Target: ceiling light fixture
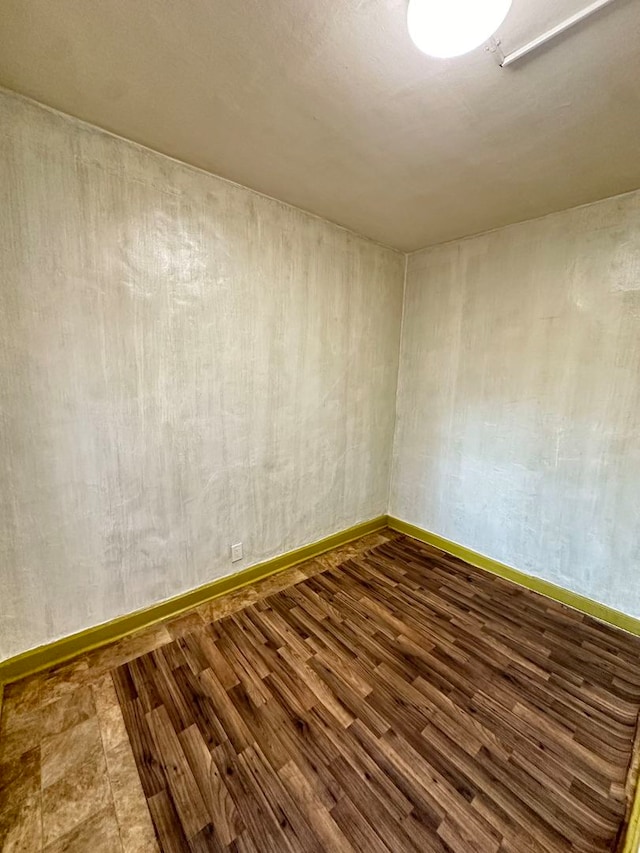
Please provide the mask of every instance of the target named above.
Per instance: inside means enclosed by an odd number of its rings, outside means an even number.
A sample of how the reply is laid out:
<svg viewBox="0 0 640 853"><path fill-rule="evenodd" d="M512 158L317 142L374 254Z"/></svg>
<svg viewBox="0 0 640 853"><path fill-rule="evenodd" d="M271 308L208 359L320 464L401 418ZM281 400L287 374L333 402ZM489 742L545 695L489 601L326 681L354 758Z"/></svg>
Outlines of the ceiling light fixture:
<svg viewBox="0 0 640 853"><path fill-rule="evenodd" d="M433 57L446 58L463 55L486 42L496 31L505 18L511 6L512 0L409 0L407 23L410 36L417 47L424 53Z"/></svg>

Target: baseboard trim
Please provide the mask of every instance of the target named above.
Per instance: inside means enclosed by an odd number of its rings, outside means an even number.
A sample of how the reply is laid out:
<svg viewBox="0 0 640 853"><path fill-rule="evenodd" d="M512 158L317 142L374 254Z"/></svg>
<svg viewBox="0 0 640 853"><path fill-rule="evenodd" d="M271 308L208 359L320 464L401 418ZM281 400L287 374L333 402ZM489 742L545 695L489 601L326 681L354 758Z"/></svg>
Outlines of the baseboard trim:
<svg viewBox="0 0 640 853"><path fill-rule="evenodd" d="M194 607L318 556L368 534L376 532L386 527L387 517L383 515L369 521L361 523L315 542L219 579L146 608L27 651L19 655L0 662L0 707L2 699L2 685L12 682L122 638L134 632L180 614Z"/></svg>
<svg viewBox="0 0 640 853"><path fill-rule="evenodd" d="M222 578L146 608L28 651L0 663L0 714L1 718L4 685L92 650L171 617L177 616L189 609L306 561L364 536L388 527L461 559L469 563L635 635L640 636L640 620L542 579L529 575L431 532L391 516L383 515L302 547ZM633 799L622 853L637 853L640 849L640 783Z"/></svg>
<svg viewBox="0 0 640 853"><path fill-rule="evenodd" d="M431 532L388 515L387 524L389 528L409 536L454 556L474 566L483 569L586 614L596 619L640 637L640 620L545 580L525 573Z"/></svg>
<svg viewBox="0 0 640 853"><path fill-rule="evenodd" d="M196 606L281 571L366 535L388 527L430 545L476 566L635 635L640 636L640 620L547 581L527 574L424 529L391 516L383 515L248 568L240 572L222 577L202 586L146 608L74 634L0 662L0 686L70 659L78 655L107 644L153 624L178 615ZM2 692L0 688L0 709L2 702Z"/></svg>
<svg viewBox="0 0 640 853"><path fill-rule="evenodd" d="M624 839L624 844L622 849L622 853L638 853L640 850L640 779L637 781L635 794L632 805L629 821Z"/></svg>

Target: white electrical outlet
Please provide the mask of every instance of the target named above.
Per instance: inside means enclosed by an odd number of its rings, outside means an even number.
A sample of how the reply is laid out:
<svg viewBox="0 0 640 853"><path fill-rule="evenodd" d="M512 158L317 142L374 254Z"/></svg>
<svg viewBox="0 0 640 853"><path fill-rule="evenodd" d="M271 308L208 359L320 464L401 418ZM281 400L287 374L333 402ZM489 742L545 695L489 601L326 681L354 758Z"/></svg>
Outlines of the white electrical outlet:
<svg viewBox="0 0 640 853"><path fill-rule="evenodd" d="M238 543L231 546L231 558L232 562L240 561L243 557L243 547L242 543Z"/></svg>

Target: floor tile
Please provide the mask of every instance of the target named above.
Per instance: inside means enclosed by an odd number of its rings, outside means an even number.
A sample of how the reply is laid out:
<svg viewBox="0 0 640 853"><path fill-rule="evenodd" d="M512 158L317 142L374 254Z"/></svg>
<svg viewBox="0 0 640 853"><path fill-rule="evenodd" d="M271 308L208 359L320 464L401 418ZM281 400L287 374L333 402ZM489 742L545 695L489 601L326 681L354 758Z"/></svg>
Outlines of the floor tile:
<svg viewBox="0 0 640 853"><path fill-rule="evenodd" d="M117 698L111 675L107 673L98 680L92 687L94 699L103 745L106 753L113 748L128 738L122 714Z"/></svg>
<svg viewBox="0 0 640 853"><path fill-rule="evenodd" d="M164 624L172 639L177 639L195 630L204 629L205 623L198 611L192 610L169 621Z"/></svg>
<svg viewBox="0 0 640 853"><path fill-rule="evenodd" d="M111 787L124 853L140 853L157 850L155 833L129 741L125 740L113 749L107 752L107 765Z"/></svg>
<svg viewBox="0 0 640 853"><path fill-rule="evenodd" d="M305 580L306 576L298 567L297 567L277 573L257 584L256 587L257 592L260 597L265 597L293 585Z"/></svg>
<svg viewBox="0 0 640 853"><path fill-rule="evenodd" d="M40 673L15 682L5 685L4 689L2 707L2 723L10 726L14 725L14 719L26 713L39 710L41 706L41 689L44 678L44 674Z"/></svg>
<svg viewBox="0 0 640 853"><path fill-rule="evenodd" d="M89 668L95 674L102 674L113 668L173 641L165 625L161 624L152 626L107 646L99 649L87 656Z"/></svg>
<svg viewBox="0 0 640 853"><path fill-rule="evenodd" d="M44 848L44 853L119 853L122 849L118 826L113 806L108 806L78 825L72 830L51 843Z"/></svg>
<svg viewBox="0 0 640 853"><path fill-rule="evenodd" d="M0 764L7 762L23 754L39 744L42 734L42 713L40 709L21 713L12 717L9 713L5 714L5 710L3 705L2 716L2 721L0 721Z"/></svg>
<svg viewBox="0 0 640 853"><path fill-rule="evenodd" d="M40 787L40 750L38 746L0 765L0 807L12 798L4 795L7 789L12 788L13 798L19 798L19 793L23 792L25 796L36 792Z"/></svg>
<svg viewBox="0 0 640 853"><path fill-rule="evenodd" d="M356 557L360 553L360 549L354 545L347 545L333 551L331 551L321 555L316 559L327 568L334 568L338 566L346 560Z"/></svg>
<svg viewBox="0 0 640 853"><path fill-rule="evenodd" d="M17 803L15 811L12 816L12 820L5 823L0 816L0 848L3 853L36 853L41 850L42 838L41 799L38 794L20 799Z"/></svg>
<svg viewBox="0 0 640 853"><path fill-rule="evenodd" d="M309 578L321 572L325 571L325 567L318 559L314 559L306 562L299 567L300 571L304 574L305 578Z"/></svg>
<svg viewBox="0 0 640 853"><path fill-rule="evenodd" d="M88 664L84 658L80 658L59 665L44 674L40 693L41 705L45 705L56 701L74 691L85 683L88 670Z"/></svg>
<svg viewBox="0 0 640 853"><path fill-rule="evenodd" d="M96 712L91 688L88 684L68 692L59 699L45 705L42 710L42 732L43 736L58 734L94 716Z"/></svg>
<svg viewBox="0 0 640 853"><path fill-rule="evenodd" d="M112 805L111 793L106 768L105 757L101 747L99 753L92 755L89 759L74 765L59 779L43 789L42 804L43 841L45 845L50 844L73 830L83 822Z"/></svg>
<svg viewBox="0 0 640 853"><path fill-rule="evenodd" d="M36 851L40 849L41 840L40 791L40 748L36 747L7 763L0 765L0 849L5 853L9 851Z"/></svg>
<svg viewBox="0 0 640 853"><path fill-rule="evenodd" d="M103 747L97 715L56 735L45 736L41 743L41 768L42 788L45 789L67 775L74 768L80 764L104 759Z"/></svg>

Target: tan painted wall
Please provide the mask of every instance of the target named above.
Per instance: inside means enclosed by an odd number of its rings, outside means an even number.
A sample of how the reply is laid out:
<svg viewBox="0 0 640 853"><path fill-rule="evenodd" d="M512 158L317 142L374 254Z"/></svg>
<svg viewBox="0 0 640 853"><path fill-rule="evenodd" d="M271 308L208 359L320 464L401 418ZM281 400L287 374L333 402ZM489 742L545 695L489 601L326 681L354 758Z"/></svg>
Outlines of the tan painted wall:
<svg viewBox="0 0 640 853"><path fill-rule="evenodd" d="M640 192L416 253L408 258L390 513L517 568L544 578L638 617L640 611Z"/></svg>
<svg viewBox="0 0 640 853"><path fill-rule="evenodd" d="M385 512L387 504L405 258L323 221L3 93L0 106L0 658L131 611ZM246 559L231 566L228 546L242 540Z"/></svg>
<svg viewBox="0 0 640 853"><path fill-rule="evenodd" d="M11 96L0 97L0 658L126 613L384 512L387 508L402 297L403 257L311 216ZM504 562L640 617L640 197L639 192L414 254L408 262L390 512ZM231 566L228 545L242 539L246 559Z"/></svg>

